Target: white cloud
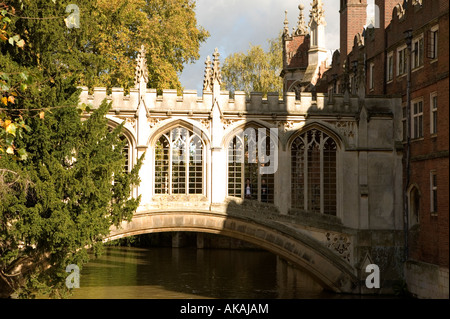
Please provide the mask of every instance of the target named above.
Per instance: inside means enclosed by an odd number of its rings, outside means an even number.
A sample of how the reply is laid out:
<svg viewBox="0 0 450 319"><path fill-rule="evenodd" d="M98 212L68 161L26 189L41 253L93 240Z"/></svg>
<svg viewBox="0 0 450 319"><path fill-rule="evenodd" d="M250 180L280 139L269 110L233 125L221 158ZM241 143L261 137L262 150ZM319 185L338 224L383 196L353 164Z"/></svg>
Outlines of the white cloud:
<svg viewBox="0 0 450 319"><path fill-rule="evenodd" d="M200 59L194 64L186 65L184 70L180 77L182 85L187 89L197 89L200 96L203 82L204 62L208 55L212 55L216 46L219 50L221 62L232 53L245 51L249 49L249 44L260 45L267 49L267 40L277 37L284 26L285 10L288 10L288 17L290 29L296 27L299 13L298 5L302 2L305 6L304 13L306 21L309 21L310 0L287 0L283 1L275 0L197 0L196 16L198 24L210 32L210 36L200 49ZM339 48L339 0L334 0L324 1L325 18L327 22L326 31L327 49L334 50Z"/></svg>

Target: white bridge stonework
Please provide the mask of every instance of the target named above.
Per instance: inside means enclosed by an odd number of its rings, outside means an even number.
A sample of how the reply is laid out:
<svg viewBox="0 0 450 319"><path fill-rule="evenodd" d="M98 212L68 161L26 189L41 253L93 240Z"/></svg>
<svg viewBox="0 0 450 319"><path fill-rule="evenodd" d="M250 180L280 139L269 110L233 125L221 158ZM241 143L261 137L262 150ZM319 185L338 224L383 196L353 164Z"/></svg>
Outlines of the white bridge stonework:
<svg viewBox="0 0 450 319"><path fill-rule="evenodd" d="M281 99L277 93L269 93L266 98L260 93L252 93L247 97L244 92L235 92L233 97L221 89L221 82L218 52L214 52L214 60L206 63L204 88L200 95L195 91L188 90L178 97L176 90L163 90L162 95L147 86L145 53L142 48L136 71L136 84L126 96L122 88L112 88L109 95L106 88L93 88L93 94L89 94L88 88L82 88L80 103L98 107L104 99L112 103L112 108L107 116L112 126L125 122L124 133L129 143L129 168L145 153L145 157L140 173L141 184L134 191L133 196L141 195L141 203L131 223L124 222L121 228L112 230L109 240L144 233L168 231L189 231L218 233L252 242L277 254L307 271L326 287L339 292L375 293L390 291L392 282L402 276L401 262L403 245L402 192L402 156L401 151L402 131L401 98L376 98L360 96L316 94L301 92L297 101L294 92L285 92ZM324 132L334 140L336 144L335 216L328 215L322 208L320 212L293 208L291 146L296 137L311 130ZM278 137L276 141L278 166L273 178L273 204L228 196L228 146L234 135L250 125L254 127L278 128ZM203 147L202 168L202 188L200 193L188 194L157 193L155 189L155 145L162 133L178 126L195 132L201 139ZM368 262L380 266L381 289L365 289L365 266Z"/></svg>

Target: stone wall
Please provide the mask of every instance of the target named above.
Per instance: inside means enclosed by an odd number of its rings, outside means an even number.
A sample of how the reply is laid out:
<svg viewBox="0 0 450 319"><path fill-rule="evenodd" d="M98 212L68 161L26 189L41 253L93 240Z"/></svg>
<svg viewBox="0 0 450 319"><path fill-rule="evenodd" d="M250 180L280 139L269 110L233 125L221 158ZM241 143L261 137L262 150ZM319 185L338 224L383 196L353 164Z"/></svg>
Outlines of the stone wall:
<svg viewBox="0 0 450 319"><path fill-rule="evenodd" d="M449 299L449 269L444 267L440 267L436 265L411 260L405 263L405 278L408 286L408 291L414 296L418 298L437 299Z"/></svg>

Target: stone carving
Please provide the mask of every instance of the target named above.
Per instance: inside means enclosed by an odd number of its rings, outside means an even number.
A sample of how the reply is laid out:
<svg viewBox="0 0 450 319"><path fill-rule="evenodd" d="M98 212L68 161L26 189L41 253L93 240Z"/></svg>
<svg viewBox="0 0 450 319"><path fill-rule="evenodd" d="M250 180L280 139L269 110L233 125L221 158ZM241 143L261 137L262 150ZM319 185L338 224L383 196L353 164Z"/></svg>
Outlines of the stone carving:
<svg viewBox="0 0 450 319"><path fill-rule="evenodd" d="M212 70L211 65L212 63L210 59L210 56L207 56L207 58L205 62L206 67L205 68L204 78L203 85L203 90L208 92L211 91L212 85Z"/></svg>
<svg viewBox="0 0 450 319"><path fill-rule="evenodd" d="M128 117L128 118L123 119L125 120L125 123L130 124L136 132L136 128L137 122L136 118L133 117L133 118Z"/></svg>
<svg viewBox="0 0 450 319"><path fill-rule="evenodd" d="M402 4L398 3L395 7L396 9L396 13L398 18L401 19L404 17L406 12Z"/></svg>
<svg viewBox="0 0 450 319"><path fill-rule="evenodd" d="M356 123L352 121L337 121L333 123L335 127L341 134L349 139L349 142L354 140L356 129Z"/></svg>
<svg viewBox="0 0 450 319"><path fill-rule="evenodd" d="M216 47L213 56L214 57L213 62L213 70L211 81L213 84L216 80L220 86L222 83L222 78L220 66L219 57L220 55L217 48Z"/></svg>
<svg viewBox="0 0 450 319"><path fill-rule="evenodd" d="M162 119L160 118L149 117L147 121L148 121L150 128L152 128L158 124Z"/></svg>
<svg viewBox="0 0 450 319"><path fill-rule="evenodd" d="M350 240L347 236L340 234L338 234L326 233L327 243L326 242L327 247L331 249L336 251L343 259L349 262L350 262L350 249L349 249L351 244Z"/></svg>
<svg viewBox="0 0 450 319"><path fill-rule="evenodd" d="M324 12L322 0L313 0L312 4L311 2L310 19L309 25L310 27L314 21L317 25L326 25L325 17Z"/></svg>
<svg viewBox="0 0 450 319"><path fill-rule="evenodd" d="M135 74L135 88L139 88L139 85L142 79L147 85L148 81L148 71L146 57L146 50L144 45L142 45L137 58L137 64Z"/></svg>
<svg viewBox="0 0 450 319"><path fill-rule="evenodd" d="M294 34L295 36L306 35L308 32L303 13L304 7L303 3L302 5L301 3L298 7L300 11L297 28L294 32Z"/></svg>
<svg viewBox="0 0 450 319"><path fill-rule="evenodd" d="M222 119L223 127L226 130L229 126L238 121L239 120L227 119Z"/></svg>
<svg viewBox="0 0 450 319"><path fill-rule="evenodd" d="M284 121L280 123L282 128L283 128L284 132L288 132L286 131L293 129L294 125L294 121Z"/></svg>
<svg viewBox="0 0 450 319"><path fill-rule="evenodd" d="M291 121L293 120L287 121L282 121L278 120L270 121L266 121L274 126L272 127L277 127L285 133L289 130L292 130L297 125L301 123L297 121Z"/></svg>
<svg viewBox="0 0 450 319"><path fill-rule="evenodd" d="M287 14L288 12L289 11L285 10L285 14L284 27L283 34L284 38L290 37L289 26L289 22L287 18Z"/></svg>
<svg viewBox="0 0 450 319"><path fill-rule="evenodd" d="M203 118L201 119L196 120L207 130L209 130L211 121L209 120L211 119Z"/></svg>

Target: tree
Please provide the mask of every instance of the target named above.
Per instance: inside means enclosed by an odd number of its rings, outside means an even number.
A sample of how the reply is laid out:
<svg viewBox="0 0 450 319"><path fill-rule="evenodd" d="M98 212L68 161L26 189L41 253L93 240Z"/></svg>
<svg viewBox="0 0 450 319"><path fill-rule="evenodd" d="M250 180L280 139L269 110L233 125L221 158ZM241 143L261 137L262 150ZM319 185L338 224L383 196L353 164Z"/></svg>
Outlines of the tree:
<svg viewBox="0 0 450 319"><path fill-rule="evenodd" d="M15 99L18 95L17 91L17 87L11 86L10 74L4 72L0 69L0 156L7 154L16 158L22 159L26 159L26 150L16 148L14 143L16 136L20 136L23 130L28 128L21 117L11 118L2 107L15 104ZM10 45L22 48L25 44L24 40L17 34L11 34L9 27L11 20L9 15L15 13L15 8L7 5L5 2L0 2L0 41L9 43ZM20 79L20 87L25 88L28 82L30 83L27 74L23 72L16 72Z"/></svg>
<svg viewBox="0 0 450 319"><path fill-rule="evenodd" d="M281 40L277 39L273 39L269 41L269 49L266 53L261 46L254 46L250 44L250 49L245 53L240 52L232 54L225 59L222 70L223 80L225 82L227 90L231 92L242 90L248 95L253 91L258 92L262 92L264 96L269 92L278 92L280 95L282 91L282 81L280 77L280 73L282 69L282 51Z"/></svg>
<svg viewBox="0 0 450 319"><path fill-rule="evenodd" d="M89 87L101 85L109 87L123 87L127 89L133 86L134 70L133 66L142 43L146 47L149 72L149 86L160 90L168 88L182 90L178 75L183 71L184 65L199 59L199 45L207 39L209 33L197 24L195 14L196 2L191 0L97 0L97 7L92 19L97 22L97 30L90 44L92 51L98 53L102 58L101 67L94 70L96 74L92 81L83 77L80 83Z"/></svg>
<svg viewBox="0 0 450 319"><path fill-rule="evenodd" d="M1 201L0 209L0 291L7 296L19 288L20 296L29 297L36 291L49 292L57 296L65 296L64 278L68 275L65 271L66 266L76 263L80 266L88 260L87 247L99 248L111 225L117 225L123 220L130 220L139 203L139 198L130 198L132 187L138 184L138 173L140 162L129 175L123 169L123 143L120 137L121 125L109 133L106 116L110 106L104 102L100 108L96 110L83 122L76 108L68 107L57 109L43 119L33 118L29 121L33 133L24 135L22 142L29 151L28 161L15 161L10 157L1 157L0 162L3 172L0 176L8 190L0 190Z"/></svg>
<svg viewBox="0 0 450 319"><path fill-rule="evenodd" d="M121 125L109 133L106 116L110 106L105 103L92 112L78 108L80 85L131 86L134 75L134 58L142 43L147 46L151 84L155 88L180 87L177 75L183 64L197 58L199 44L208 34L195 26L194 1L130 0L126 1L78 0L79 25L69 28L71 14L65 11L73 1L65 0L9 0L1 3L6 9L0 13L6 18L7 31L0 42L0 79L2 98L6 96L8 100L0 107L1 123L0 147L5 142L4 152L0 156L0 296L8 298L14 291L27 298L37 292L49 292L56 296L64 296L67 290L64 284L66 265L75 264L81 267L88 259L87 248L91 247L98 253L103 238L109 233L110 227L131 218L141 198L130 198L131 191L139 182L138 173L141 163L140 159L130 174L123 171ZM27 152L24 158L18 151L23 149ZM14 157L8 145L13 145Z"/></svg>

